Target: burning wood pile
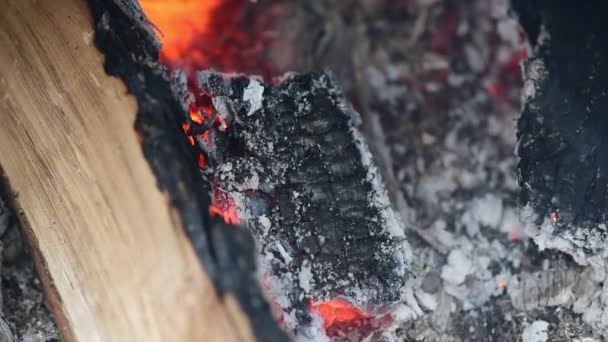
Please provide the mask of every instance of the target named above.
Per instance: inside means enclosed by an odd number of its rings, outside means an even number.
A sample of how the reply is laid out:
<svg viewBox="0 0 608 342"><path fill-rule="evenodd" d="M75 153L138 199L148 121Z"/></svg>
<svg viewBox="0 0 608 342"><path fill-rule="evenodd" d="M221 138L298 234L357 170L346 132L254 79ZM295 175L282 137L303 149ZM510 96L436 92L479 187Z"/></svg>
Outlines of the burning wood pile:
<svg viewBox="0 0 608 342"><path fill-rule="evenodd" d="M175 231L184 232L211 290L212 306L220 315L194 310L191 319L204 320L216 338L237 327L229 339L271 341L487 341L597 341L608 336L605 320L606 234L606 166L603 162L606 96L603 11L589 5L574 5L572 1L411 1L405 2L320 0L314 3L273 0L247 1L90 0L95 45L105 57L105 72L121 79L137 102L136 128L144 155L162 193L169 199ZM68 299L69 284L57 296ZM87 335L75 329L79 339Z"/></svg>

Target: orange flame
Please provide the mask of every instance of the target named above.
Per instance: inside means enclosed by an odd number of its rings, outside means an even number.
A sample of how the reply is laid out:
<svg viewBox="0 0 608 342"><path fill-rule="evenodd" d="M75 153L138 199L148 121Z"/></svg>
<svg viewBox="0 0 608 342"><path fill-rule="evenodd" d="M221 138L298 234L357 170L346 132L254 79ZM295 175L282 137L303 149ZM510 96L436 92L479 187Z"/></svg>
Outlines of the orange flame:
<svg viewBox="0 0 608 342"><path fill-rule="evenodd" d="M141 0L139 2L147 17L159 30L159 39L163 45L161 52L161 58L165 61L175 65L183 64L183 59L192 54L196 54L196 51L192 51L192 46L195 39L200 36L208 33L212 18L213 11L223 2L221 0Z"/></svg>
<svg viewBox="0 0 608 342"><path fill-rule="evenodd" d="M194 122L198 124L202 124L204 121L204 119L202 115L201 116L201 111L196 108L191 108L190 111L190 119Z"/></svg>
<svg viewBox="0 0 608 342"><path fill-rule="evenodd" d="M232 206L228 206L228 208L222 208L219 206L214 204L210 206L209 210L212 215L216 215L220 216L224 219L225 223L230 224L236 225L240 224L240 220L237 213L236 212L236 207Z"/></svg>
<svg viewBox="0 0 608 342"><path fill-rule="evenodd" d="M181 69L190 77L194 76L194 72L212 67L221 72L241 72L262 75L266 77L272 77L272 68L265 55L272 36L268 32L272 26L272 18L279 15L278 7L267 14L251 18L247 16L246 8L257 5L255 1L239 0L140 0L139 2L147 18L158 30L157 35L162 44L160 60L171 69Z"/></svg>
<svg viewBox="0 0 608 342"><path fill-rule="evenodd" d="M193 136L188 135L190 129L190 125L187 123L183 123L182 126L182 128L187 137L187 138L189 142L192 146L195 146L195 140Z"/></svg>

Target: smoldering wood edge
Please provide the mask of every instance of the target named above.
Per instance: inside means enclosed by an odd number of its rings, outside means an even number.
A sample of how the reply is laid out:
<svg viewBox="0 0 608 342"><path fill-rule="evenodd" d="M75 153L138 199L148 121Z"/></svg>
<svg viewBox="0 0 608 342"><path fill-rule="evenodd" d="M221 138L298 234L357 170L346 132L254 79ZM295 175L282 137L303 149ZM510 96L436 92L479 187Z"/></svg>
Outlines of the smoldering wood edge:
<svg viewBox="0 0 608 342"><path fill-rule="evenodd" d="M158 60L157 46L147 30L143 30L133 17L124 13L113 0L88 0L95 25L95 45L105 57L104 68L108 74L122 79L137 101L138 109L135 127L141 139L144 155L151 167L161 191L168 194L171 207L175 208L180 217L185 230L205 273L209 276L219 297L225 299L231 296L235 297L250 324L256 338L261 341L287 341L287 336L276 324L269 304L266 300L259 284L255 268L255 248L249 232L243 227L226 226L219 217L211 217L208 209L211 203L211 184L200 175L194 154L183 135L180 124L185 115L184 110L172 94L168 79ZM228 250L234 260L222 258L219 249ZM249 262L237 263L238 258Z"/></svg>
<svg viewBox="0 0 608 342"><path fill-rule="evenodd" d="M4 199L9 209L13 211L15 220L21 233L25 238L26 243L28 250L31 254L36 272L41 282L45 299L63 339L67 342L73 342L77 341L74 332L67 316L58 290L49 271L48 265L41 251L38 239L27 218L27 215L24 214L24 210L19 203L18 194L13 191L9 180L1 165L0 166L0 197Z"/></svg>

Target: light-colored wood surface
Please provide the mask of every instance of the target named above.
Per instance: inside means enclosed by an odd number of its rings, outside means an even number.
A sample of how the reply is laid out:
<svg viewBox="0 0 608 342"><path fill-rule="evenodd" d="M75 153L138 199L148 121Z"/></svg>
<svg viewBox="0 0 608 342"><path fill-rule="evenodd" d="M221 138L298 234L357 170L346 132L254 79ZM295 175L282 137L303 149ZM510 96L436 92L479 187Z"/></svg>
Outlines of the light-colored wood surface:
<svg viewBox="0 0 608 342"><path fill-rule="evenodd" d="M251 340L251 330L233 298L219 299L197 260L175 216L171 215L166 196L158 192L153 174L143 156L133 128L136 103L121 81L104 74L102 63L103 58L94 46L92 25L87 5L83 0L0 0L0 164L17 196L16 202L23 210L22 220L26 234L32 245L51 305L66 340L87 342L108 341L243 341Z"/></svg>

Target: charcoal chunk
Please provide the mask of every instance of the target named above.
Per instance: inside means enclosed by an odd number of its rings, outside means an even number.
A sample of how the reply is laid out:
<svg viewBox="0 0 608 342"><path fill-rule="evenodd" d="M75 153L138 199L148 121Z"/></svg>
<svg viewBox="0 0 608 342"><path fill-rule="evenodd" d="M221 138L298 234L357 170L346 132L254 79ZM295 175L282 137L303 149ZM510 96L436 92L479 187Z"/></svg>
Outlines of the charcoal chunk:
<svg viewBox="0 0 608 342"><path fill-rule="evenodd" d="M403 227L396 223L396 216L389 204L378 176L353 123L356 115L350 108L330 77L323 74L290 75L279 86L265 85L262 108L253 115L236 114L235 122L240 123L234 129L239 138L245 142L244 156L257 159L261 170L272 170L266 177L271 189L268 193L274 200L276 209L262 213L268 220L249 214L248 220L264 259L269 261L276 276L282 279L291 279L290 288L284 289L294 301L293 307L302 307L302 301L332 299L338 296L345 296L363 307L370 305L386 306L400 302L409 273L405 256L407 251ZM241 95L247 83L240 81L231 85L233 92L226 97L227 107L238 108L245 99ZM245 157L227 154L224 162L247 169L247 163L231 161ZM225 174L224 168L217 166L217 177L234 181L238 179ZM239 174L240 170L230 170L231 174ZM240 187L225 185L223 189ZM261 227L269 222L272 227ZM307 275L310 271L313 281Z"/></svg>

